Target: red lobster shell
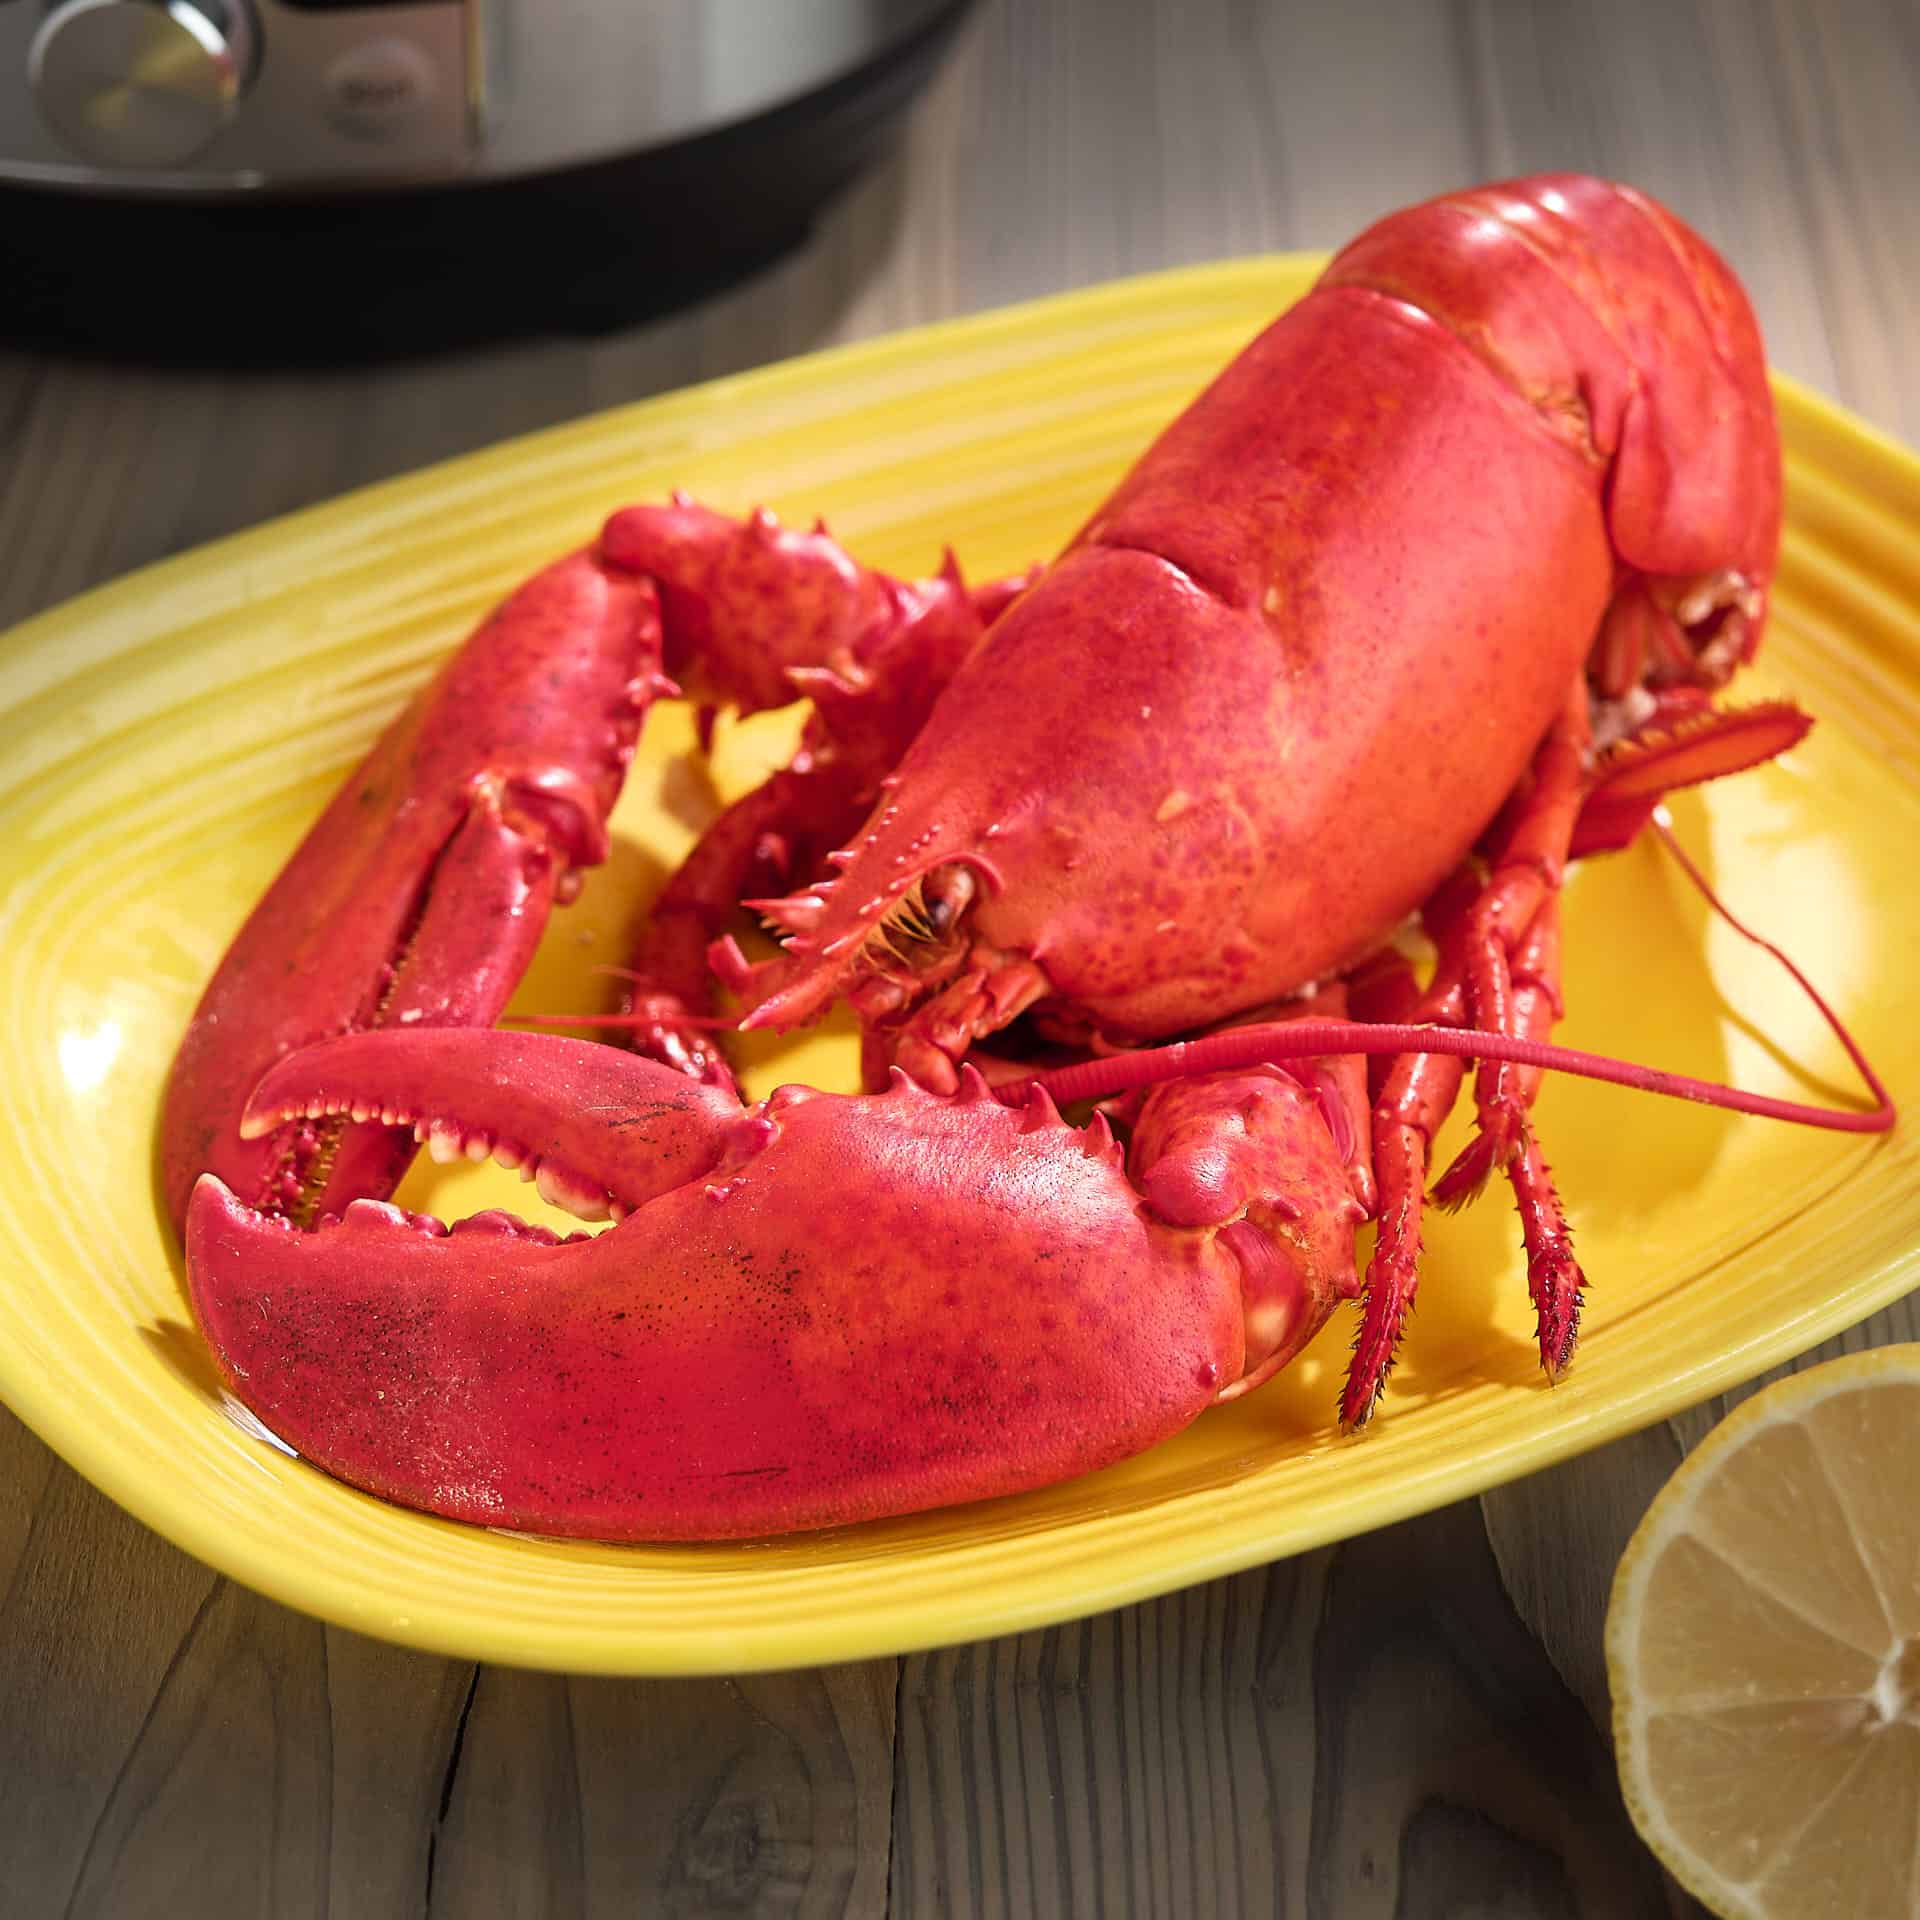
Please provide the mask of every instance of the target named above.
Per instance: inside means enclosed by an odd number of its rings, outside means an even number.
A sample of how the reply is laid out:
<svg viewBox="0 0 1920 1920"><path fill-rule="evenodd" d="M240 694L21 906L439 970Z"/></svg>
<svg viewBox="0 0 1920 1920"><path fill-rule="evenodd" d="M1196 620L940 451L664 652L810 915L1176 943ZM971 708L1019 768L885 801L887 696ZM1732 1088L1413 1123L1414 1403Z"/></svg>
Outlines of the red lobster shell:
<svg viewBox="0 0 1920 1920"><path fill-rule="evenodd" d="M1784 706L1716 713L1709 698L1758 645L1781 519L1778 445L1757 330L1726 266L1672 215L1627 188L1556 175L1441 197L1370 228L1173 423L1034 584L887 581L815 534L726 521L685 501L617 513L599 540L510 599L355 776L241 936L195 1018L171 1082L162 1153L201 1322L231 1388L296 1449L363 1487L453 1516L604 1537L714 1537L849 1520L1039 1485L1142 1448L1286 1363L1345 1297L1368 1297L1344 1415L1367 1416L1412 1295L1427 1147L1461 1083L1459 1058L1402 1050L1372 1100L1357 1056L1181 1070L1086 1129L1067 1126L1042 1095L1005 1107L967 1064L1017 1078L1021 1047L1123 1052L1290 998L1289 1013L1369 1013L1482 1028L1478 1137L1443 1194L1504 1171L1520 1199L1548 1369L1571 1354L1581 1281L1527 1115L1557 1001L1557 883L1573 852L1626 843L1667 787L1738 770L1793 744L1808 722ZM598 849L635 728L666 674L705 705L817 701L801 758L720 822L665 898L637 971L635 1052L450 1027L495 1017L549 900ZM790 1089L743 1109L705 1027L704 951L746 897L787 934L785 954L755 969L722 937L713 961L761 1025L794 1025L846 994L869 1026L867 1099ZM493 1215L446 1230L381 1205L415 1135L540 1170L545 1190L617 1225L566 1243ZM1417 912L1440 947L1433 978L1416 983L1386 943ZM1353 1274L1353 1229L1371 1212L1382 1226L1365 1289Z"/></svg>

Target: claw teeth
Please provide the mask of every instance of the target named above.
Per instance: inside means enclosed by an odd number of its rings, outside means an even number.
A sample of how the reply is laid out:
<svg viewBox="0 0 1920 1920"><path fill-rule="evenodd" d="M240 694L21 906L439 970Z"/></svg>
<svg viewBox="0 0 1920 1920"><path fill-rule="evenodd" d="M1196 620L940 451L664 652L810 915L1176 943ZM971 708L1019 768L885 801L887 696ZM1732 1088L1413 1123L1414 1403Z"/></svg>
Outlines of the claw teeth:
<svg viewBox="0 0 1920 1920"><path fill-rule="evenodd" d="M1064 1125L1057 1106L1045 1088L1036 1083L1029 1090L1023 1117L1022 1133L1033 1132L1046 1127Z"/></svg>
<svg viewBox="0 0 1920 1920"><path fill-rule="evenodd" d="M374 1231L389 1232L397 1228L413 1232L428 1238L444 1238L450 1230L446 1224L432 1215L405 1211L393 1203L366 1199L357 1199L349 1202L343 1214L325 1216L320 1223L351 1231Z"/></svg>
<svg viewBox="0 0 1920 1920"><path fill-rule="evenodd" d="M481 1164L494 1157L496 1144L491 1135L480 1129L469 1130L451 1120L436 1120L413 1124L415 1140L425 1142L434 1161L440 1164L456 1164L463 1160ZM405 1117L388 1114L389 1123Z"/></svg>
<svg viewBox="0 0 1920 1920"><path fill-rule="evenodd" d="M349 1229L372 1229L379 1230L406 1226L409 1217L403 1210L389 1202L366 1199L355 1199L349 1203L342 1218L342 1224Z"/></svg>
<svg viewBox="0 0 1920 1920"><path fill-rule="evenodd" d="M610 1217L611 1198L605 1190L580 1180L563 1169L543 1162L535 1177L536 1187L542 1198L552 1205L585 1220L603 1220Z"/></svg>
<svg viewBox="0 0 1920 1920"><path fill-rule="evenodd" d="M569 1236L562 1236L543 1226L521 1221L511 1214L497 1209L488 1209L456 1222L452 1230L455 1235L491 1235L547 1246L562 1245Z"/></svg>

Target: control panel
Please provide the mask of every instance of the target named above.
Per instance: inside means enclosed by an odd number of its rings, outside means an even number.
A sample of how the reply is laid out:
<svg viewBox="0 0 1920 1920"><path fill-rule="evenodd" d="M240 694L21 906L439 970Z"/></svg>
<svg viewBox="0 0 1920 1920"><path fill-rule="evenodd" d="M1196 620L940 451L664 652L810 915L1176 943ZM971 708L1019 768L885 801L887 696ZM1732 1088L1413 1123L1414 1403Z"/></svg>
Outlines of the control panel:
<svg viewBox="0 0 1920 1920"><path fill-rule="evenodd" d="M463 174L478 132L483 77L476 0L143 0L0 0L0 180L153 192L367 184L370 178L401 184Z"/></svg>

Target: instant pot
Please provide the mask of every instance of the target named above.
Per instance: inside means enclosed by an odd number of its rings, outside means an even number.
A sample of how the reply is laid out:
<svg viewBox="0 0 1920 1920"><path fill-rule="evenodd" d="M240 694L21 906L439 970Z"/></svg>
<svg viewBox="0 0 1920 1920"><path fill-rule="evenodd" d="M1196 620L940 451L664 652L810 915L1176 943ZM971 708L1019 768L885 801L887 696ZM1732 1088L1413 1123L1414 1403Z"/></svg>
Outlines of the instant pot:
<svg viewBox="0 0 1920 1920"><path fill-rule="evenodd" d="M881 150L959 23L963 0L321 0L0 0L0 334L230 360L429 346L522 326L594 327L675 304L790 244L823 201Z"/></svg>

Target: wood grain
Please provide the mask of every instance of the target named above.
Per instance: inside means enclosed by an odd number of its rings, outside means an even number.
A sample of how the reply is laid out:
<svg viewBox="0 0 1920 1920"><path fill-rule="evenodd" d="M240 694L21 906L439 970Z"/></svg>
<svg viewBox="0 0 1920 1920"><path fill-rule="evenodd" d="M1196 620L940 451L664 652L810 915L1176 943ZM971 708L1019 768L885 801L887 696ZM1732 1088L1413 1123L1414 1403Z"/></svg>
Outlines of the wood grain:
<svg viewBox="0 0 1920 1920"><path fill-rule="evenodd" d="M426 1910L433 1916L674 1915L776 1911L803 1919L884 1913L892 1762L894 1665L891 1661L733 1681L633 1682L480 1670L465 1719L458 1767L451 1769Z"/></svg>
<svg viewBox="0 0 1920 1920"><path fill-rule="evenodd" d="M1600 1629L1612 1564L1654 1491L1728 1403L1718 1402L1510 1488L1297 1561L1042 1634L821 1673L665 1684L526 1675L412 1654L317 1625L223 1582L135 1525L0 1413L0 1911L25 1916L264 1915L1025 1914L1631 1916L1700 1911L1666 1884L1625 1823L1610 1765ZM1640 182L1711 234L1751 288L1776 361L1898 435L1920 441L1920 379L1908 344L1920 298L1920 17L1908 0L1435 0L1287 7L1246 0L1005 0L980 6L893 159L841 198L803 250L692 312L590 338L528 340L436 361L242 374L125 367L0 351L0 626L132 567L352 486L619 401L843 340L1153 268L1266 248L1333 245L1384 208L1462 180L1554 165ZM1920 1332L1910 1299L1803 1361Z"/></svg>
<svg viewBox="0 0 1920 1920"><path fill-rule="evenodd" d="M1428 1915L1484 1910L1494 1912L1645 1914L1666 1910L1660 1872L1632 1838L1605 1743L1513 1607L1470 1502L1317 1554L1116 1614L1012 1640L907 1659L902 1678L894 1864L895 1911L904 1914Z"/></svg>

